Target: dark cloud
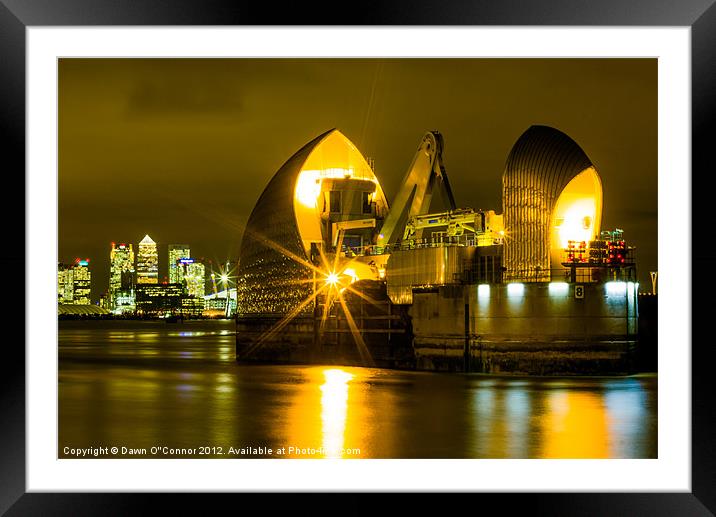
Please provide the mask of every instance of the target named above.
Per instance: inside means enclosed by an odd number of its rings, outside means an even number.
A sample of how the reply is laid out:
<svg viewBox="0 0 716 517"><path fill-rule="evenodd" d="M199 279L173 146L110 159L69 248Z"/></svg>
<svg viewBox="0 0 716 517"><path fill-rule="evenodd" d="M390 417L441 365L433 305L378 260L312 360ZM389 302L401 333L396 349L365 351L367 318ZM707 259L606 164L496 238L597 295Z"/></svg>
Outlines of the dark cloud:
<svg viewBox="0 0 716 517"><path fill-rule="evenodd" d="M373 160L387 196L393 196L425 130L440 130L445 138L445 163L459 205L501 211L501 176L509 150L521 133L533 124L547 124L566 132L581 145L600 171L605 193L603 227L621 227L638 248L642 282L656 266L657 205L657 60L638 59L217 59L61 59L59 65L59 259L90 256L93 266L93 299L97 299L107 284L110 241L137 242L148 232L160 245L163 255L169 242L191 243L194 254L224 260L237 255L242 225L272 174L302 145L326 130L336 126Z"/></svg>

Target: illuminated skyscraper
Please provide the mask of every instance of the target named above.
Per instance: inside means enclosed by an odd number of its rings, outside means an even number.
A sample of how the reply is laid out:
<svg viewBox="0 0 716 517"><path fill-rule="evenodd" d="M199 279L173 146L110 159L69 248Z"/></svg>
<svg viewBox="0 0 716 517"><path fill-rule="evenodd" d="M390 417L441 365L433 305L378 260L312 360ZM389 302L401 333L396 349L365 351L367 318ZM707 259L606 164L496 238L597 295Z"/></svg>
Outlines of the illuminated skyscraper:
<svg viewBox="0 0 716 517"><path fill-rule="evenodd" d="M181 275L183 282L186 286L188 294L196 298L203 298L205 294L205 265L190 258L183 258L179 260L179 267L182 271Z"/></svg>
<svg viewBox="0 0 716 517"><path fill-rule="evenodd" d="M158 284L158 257L157 244L147 234L138 245L137 264L136 270L137 272L137 284Z"/></svg>
<svg viewBox="0 0 716 517"><path fill-rule="evenodd" d="M112 248L110 254L110 282L108 295L109 309L116 312L134 311L134 303L132 300L134 296L134 277L135 273L134 264L134 255L132 244L126 244L122 243L118 244L112 243Z"/></svg>
<svg viewBox="0 0 716 517"><path fill-rule="evenodd" d="M84 260L77 258L71 270L72 296L73 299L72 303L78 305L91 305L91 300L90 296L91 290L91 274L89 270L89 259L84 259Z"/></svg>
<svg viewBox="0 0 716 517"><path fill-rule="evenodd" d="M66 264L58 263L58 304L69 304L73 302L73 285L72 280L73 276L71 266Z"/></svg>
<svg viewBox="0 0 716 517"><path fill-rule="evenodd" d="M183 269L178 262L181 259L191 257L190 249L189 245L183 244L170 244L168 247L168 271L169 283L182 283L183 278L181 276L183 273Z"/></svg>
<svg viewBox="0 0 716 517"><path fill-rule="evenodd" d="M89 259L83 259L76 258L74 265L58 264L58 304L91 305L90 292L91 275L89 269Z"/></svg>

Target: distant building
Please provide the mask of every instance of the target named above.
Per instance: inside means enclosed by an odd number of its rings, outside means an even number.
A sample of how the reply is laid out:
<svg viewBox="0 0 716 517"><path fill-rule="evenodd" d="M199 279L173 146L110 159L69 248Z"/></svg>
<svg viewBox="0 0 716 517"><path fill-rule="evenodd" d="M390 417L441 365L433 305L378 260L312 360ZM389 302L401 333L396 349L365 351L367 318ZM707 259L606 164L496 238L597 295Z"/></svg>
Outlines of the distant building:
<svg viewBox="0 0 716 517"><path fill-rule="evenodd" d="M182 280L181 283L186 286L187 294L193 297L203 299L205 292L205 268L204 264L191 258L183 258L178 261L178 270L181 271L180 275Z"/></svg>
<svg viewBox="0 0 716 517"><path fill-rule="evenodd" d="M115 313L134 312L134 293L135 281L134 252L131 244L119 243L121 244L112 243L112 247L110 253L110 279L108 295L108 309Z"/></svg>
<svg viewBox="0 0 716 517"><path fill-rule="evenodd" d="M170 244L168 247L168 273L169 283L182 283L183 279L182 277L183 271L178 262L182 259L191 257L190 246L185 244Z"/></svg>
<svg viewBox="0 0 716 517"><path fill-rule="evenodd" d="M204 298L184 297L181 300L181 314L185 316L193 316L197 317L202 316L204 309Z"/></svg>
<svg viewBox="0 0 716 517"><path fill-rule="evenodd" d="M120 289L114 293L113 306L112 312L117 315L134 314L136 310L136 293L135 289L128 290Z"/></svg>
<svg viewBox="0 0 716 517"><path fill-rule="evenodd" d="M148 234L138 244L137 265L136 269L137 275L137 284L158 284L158 254L156 242L151 239Z"/></svg>
<svg viewBox="0 0 716 517"><path fill-rule="evenodd" d="M90 296L91 290L91 275L89 269L89 259L81 259L77 258L74 264L70 265L58 263L58 304L66 304L87 305L91 304Z"/></svg>
<svg viewBox="0 0 716 517"><path fill-rule="evenodd" d="M76 305L91 305L91 274L89 268L89 259L84 259L84 260L77 258L71 270L72 296L72 303Z"/></svg>
<svg viewBox="0 0 716 517"><path fill-rule="evenodd" d="M180 284L138 284L136 288L136 311L138 315L149 316L159 316L174 315L180 313L182 306L182 299L186 297L184 294L184 287Z"/></svg>
<svg viewBox="0 0 716 517"><path fill-rule="evenodd" d="M204 305L205 307L204 314L208 316L232 316L236 313L237 299L236 288L233 288L221 291L205 296L204 297ZM229 304L227 315L227 299Z"/></svg>
<svg viewBox="0 0 716 517"><path fill-rule="evenodd" d="M71 304L73 300L72 270L70 265L58 263L58 285L57 289L58 299L58 304Z"/></svg>

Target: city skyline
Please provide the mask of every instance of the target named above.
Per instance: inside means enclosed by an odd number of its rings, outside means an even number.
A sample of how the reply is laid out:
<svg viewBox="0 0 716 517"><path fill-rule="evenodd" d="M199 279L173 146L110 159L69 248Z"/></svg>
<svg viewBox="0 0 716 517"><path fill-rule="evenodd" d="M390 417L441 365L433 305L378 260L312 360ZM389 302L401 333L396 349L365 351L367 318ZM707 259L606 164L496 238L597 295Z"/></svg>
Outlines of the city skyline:
<svg viewBox="0 0 716 517"><path fill-rule="evenodd" d="M138 242L117 242L113 241L108 244L107 254L104 261L93 259L90 295L90 303L96 305L100 303L102 297L106 295L110 297L113 290L135 288L137 283L137 263L136 250ZM200 270L204 275L204 292L200 296L207 295L206 286L210 279L212 272L220 273L225 271L230 260L216 261L199 257L194 257L189 253L181 253L181 259L187 259L175 273L176 277L173 283L171 264L172 246L187 252L192 248L187 244L165 244L152 241L156 246L158 275L156 284L182 283L186 275L183 271L190 270L189 281L192 285L190 294L199 295L200 288L196 278ZM68 268L82 259L58 260L58 275L62 274ZM128 285L126 279L122 277L122 273L128 273L133 276L132 285ZM104 277L105 270L107 281L105 286L99 283L98 277ZM119 257L118 265L114 268L115 254ZM83 262L91 260L87 257ZM146 239L150 234L145 234Z"/></svg>
<svg viewBox="0 0 716 517"><path fill-rule="evenodd" d="M148 228L159 245L159 281L168 276L165 243L191 242L193 255L220 264L237 257L242 231L252 206L274 171L305 142L332 127L339 127L375 165L376 172L390 200L414 153L416 140L427 130L439 130L446 137L445 163L460 206L502 211L500 180L510 147L528 126L546 123L570 134L594 161L604 181L604 228L624 227L626 239L636 246L641 283L648 286L648 271L657 269L657 210L656 60L574 59L439 59L355 59L155 60L133 59L94 60L72 59L59 61L60 151L59 180L59 261L68 261L79 253L102 265L109 241L138 242ZM103 266L92 275L94 301L109 273ZM424 78L435 77L425 103Z"/></svg>

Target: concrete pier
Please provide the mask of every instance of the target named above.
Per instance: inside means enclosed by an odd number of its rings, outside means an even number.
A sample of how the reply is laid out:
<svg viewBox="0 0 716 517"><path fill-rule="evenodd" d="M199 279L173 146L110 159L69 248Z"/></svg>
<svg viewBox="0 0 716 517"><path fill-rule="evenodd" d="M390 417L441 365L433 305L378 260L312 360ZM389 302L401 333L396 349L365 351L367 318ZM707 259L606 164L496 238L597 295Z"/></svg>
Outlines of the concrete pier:
<svg viewBox="0 0 716 517"><path fill-rule="evenodd" d="M638 348L639 319L637 285L631 282L616 282L581 284L539 282L535 283L450 285L428 290L414 290L412 305L393 305L382 291L374 289L370 295L377 303L366 303L360 296L346 295L346 305L351 313L351 323L338 303L324 317L320 304L314 314L299 316L282 325L282 318L266 316L237 319L237 360L244 362L358 365L438 371L529 374L534 375L589 375L634 373L644 362ZM369 352L370 362L361 351L362 345ZM361 346L357 345L356 328L360 333Z"/></svg>
<svg viewBox="0 0 716 517"><path fill-rule="evenodd" d="M409 311L412 321L417 368L427 370L525 373L541 375L560 374L623 374L633 371L638 329L638 310L635 283L610 282L597 284L582 284L575 294L575 284L559 283L540 283L445 286L429 292L415 292L413 305Z"/></svg>

